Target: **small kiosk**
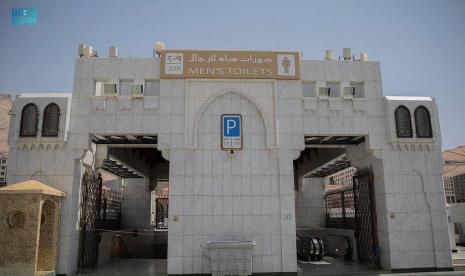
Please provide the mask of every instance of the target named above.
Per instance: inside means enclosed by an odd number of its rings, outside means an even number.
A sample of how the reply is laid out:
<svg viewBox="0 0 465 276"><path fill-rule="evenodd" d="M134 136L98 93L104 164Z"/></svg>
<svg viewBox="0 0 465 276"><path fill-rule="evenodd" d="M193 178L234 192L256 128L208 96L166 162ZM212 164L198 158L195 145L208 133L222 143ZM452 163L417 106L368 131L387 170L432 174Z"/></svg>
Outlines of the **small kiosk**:
<svg viewBox="0 0 465 276"><path fill-rule="evenodd" d="M63 192L34 180L30 180L0 188L0 247L2 252L0 255L0 275L54 275L56 266L59 222L61 201L65 195Z"/></svg>

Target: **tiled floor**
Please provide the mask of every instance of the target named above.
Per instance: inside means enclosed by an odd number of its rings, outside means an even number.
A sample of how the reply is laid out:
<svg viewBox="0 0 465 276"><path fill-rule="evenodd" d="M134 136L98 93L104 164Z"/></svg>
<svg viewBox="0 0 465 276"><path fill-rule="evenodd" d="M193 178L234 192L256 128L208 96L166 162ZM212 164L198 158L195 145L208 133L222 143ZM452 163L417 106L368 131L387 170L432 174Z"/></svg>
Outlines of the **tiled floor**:
<svg viewBox="0 0 465 276"><path fill-rule="evenodd" d="M457 246L457 252L452 253L453 263L454 267L456 271L465 271L465 247L461 246Z"/></svg>
<svg viewBox="0 0 465 276"><path fill-rule="evenodd" d="M326 276L331 275L372 275L383 276L392 275L396 276L405 275L411 276L430 275L465 275L465 271L445 272L416 273L396 274L392 274L377 270L371 270L362 265L355 262L344 262L330 258L325 258L325 262L330 264L325 264L322 262L313 264L309 263L299 263L299 269L298 276L315 275L322 275ZM115 263L109 263L102 265L97 269L91 272L79 274L77 275L94 276L150 276L166 276L166 259L162 260L156 259L124 259Z"/></svg>
<svg viewBox="0 0 465 276"><path fill-rule="evenodd" d="M348 261L344 261L341 259L337 259L330 257L326 256L322 261L306 263L298 262L298 274L303 276L304 275L320 275L324 276L335 275L369 275L378 274L384 272L381 270L376 270L370 269L365 265L361 264L357 262Z"/></svg>
<svg viewBox="0 0 465 276"><path fill-rule="evenodd" d="M87 273L78 274L78 275L93 276L127 276L125 275L134 276L161 276L166 275L166 268L167 264L166 259L123 259L119 261L114 263L112 262L104 264L100 266L95 270Z"/></svg>

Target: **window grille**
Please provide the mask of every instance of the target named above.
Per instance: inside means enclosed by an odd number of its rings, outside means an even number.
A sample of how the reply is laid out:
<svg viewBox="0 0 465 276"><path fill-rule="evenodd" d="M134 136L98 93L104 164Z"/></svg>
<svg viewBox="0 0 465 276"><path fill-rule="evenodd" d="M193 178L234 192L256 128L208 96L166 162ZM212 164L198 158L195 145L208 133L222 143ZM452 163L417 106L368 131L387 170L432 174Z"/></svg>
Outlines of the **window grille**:
<svg viewBox="0 0 465 276"><path fill-rule="evenodd" d="M415 109L414 114L415 119L416 133L418 138L432 138L432 131L430 114L428 110L428 109L423 106L420 106Z"/></svg>
<svg viewBox="0 0 465 276"><path fill-rule="evenodd" d="M53 103L51 103L45 107L43 118L42 131L42 136L45 137L54 137L58 136L59 126L60 109L57 104Z"/></svg>
<svg viewBox="0 0 465 276"><path fill-rule="evenodd" d="M156 221L155 227L158 229L166 229L168 228L167 221L168 217L169 199L167 198L157 198L156 201L156 214L155 223Z"/></svg>
<svg viewBox="0 0 465 276"><path fill-rule="evenodd" d="M396 127L397 137L405 138L409 138L413 137L412 130L411 116L408 108L404 106L399 106L395 111L395 121Z"/></svg>
<svg viewBox="0 0 465 276"><path fill-rule="evenodd" d="M20 136L23 137L34 137L37 135L38 125L38 120L39 114L37 106L31 103L25 106L22 110L21 115L20 132Z"/></svg>

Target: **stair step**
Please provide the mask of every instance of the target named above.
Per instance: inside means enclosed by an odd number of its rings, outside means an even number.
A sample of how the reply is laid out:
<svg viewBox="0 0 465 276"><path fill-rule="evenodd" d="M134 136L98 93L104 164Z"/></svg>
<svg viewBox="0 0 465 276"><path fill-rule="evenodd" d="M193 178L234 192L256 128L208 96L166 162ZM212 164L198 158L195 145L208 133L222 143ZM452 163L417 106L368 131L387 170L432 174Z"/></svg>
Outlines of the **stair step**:
<svg viewBox="0 0 465 276"><path fill-rule="evenodd" d="M453 259L453 264L456 265L465 265L465 257L464 259L460 258L461 259Z"/></svg>

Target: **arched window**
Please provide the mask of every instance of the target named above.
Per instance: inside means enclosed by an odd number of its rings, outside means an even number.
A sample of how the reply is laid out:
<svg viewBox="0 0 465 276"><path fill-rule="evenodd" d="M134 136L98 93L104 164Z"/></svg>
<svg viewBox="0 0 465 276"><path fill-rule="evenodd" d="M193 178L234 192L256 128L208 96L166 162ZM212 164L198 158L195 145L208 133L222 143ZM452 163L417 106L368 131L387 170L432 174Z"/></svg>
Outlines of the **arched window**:
<svg viewBox="0 0 465 276"><path fill-rule="evenodd" d="M57 104L53 103L51 103L45 107L43 117L42 132L42 136L45 137L54 137L58 136L59 125L60 109Z"/></svg>
<svg viewBox="0 0 465 276"><path fill-rule="evenodd" d="M423 106L420 106L415 109L414 114L416 130L417 137L420 138L431 138L433 137L431 124L431 118L428 109Z"/></svg>
<svg viewBox="0 0 465 276"><path fill-rule="evenodd" d="M413 137L412 130L411 116L408 108L402 105L398 107L395 111L395 118L397 137L404 138L409 138Z"/></svg>
<svg viewBox="0 0 465 276"><path fill-rule="evenodd" d="M34 137L37 135L38 123L38 118L39 114L38 109L35 104L29 103L22 109L21 115L20 132L20 136L23 137Z"/></svg>

